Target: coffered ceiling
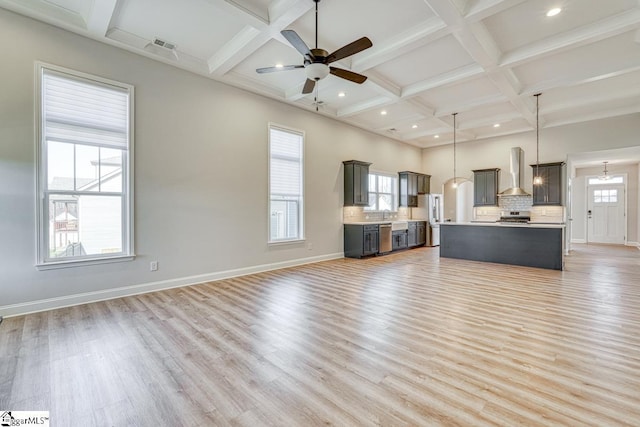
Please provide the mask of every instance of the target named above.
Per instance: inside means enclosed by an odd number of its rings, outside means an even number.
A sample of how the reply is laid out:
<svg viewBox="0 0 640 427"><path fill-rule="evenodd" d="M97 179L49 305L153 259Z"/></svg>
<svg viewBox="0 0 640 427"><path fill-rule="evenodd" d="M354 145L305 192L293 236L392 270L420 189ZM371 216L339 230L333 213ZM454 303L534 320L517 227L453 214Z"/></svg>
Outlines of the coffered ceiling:
<svg viewBox="0 0 640 427"><path fill-rule="evenodd" d="M333 64L366 75L368 79L362 86L330 75L319 82L317 94L301 95L306 70L300 69L258 75L255 68L303 63L303 58L279 32L285 29L294 29L310 47L315 47L315 2L309 0L0 0L0 6L48 23L265 96L315 111L314 96L319 97L318 113L424 148L449 143L452 138L452 113L457 113L458 142L533 130L536 124L534 93L540 93L540 128L640 112L640 0L320 0L318 47L332 51L365 35L373 42L373 47ZM153 45L155 37L176 46L173 50ZM546 12L557 6L561 13L549 18Z"/></svg>

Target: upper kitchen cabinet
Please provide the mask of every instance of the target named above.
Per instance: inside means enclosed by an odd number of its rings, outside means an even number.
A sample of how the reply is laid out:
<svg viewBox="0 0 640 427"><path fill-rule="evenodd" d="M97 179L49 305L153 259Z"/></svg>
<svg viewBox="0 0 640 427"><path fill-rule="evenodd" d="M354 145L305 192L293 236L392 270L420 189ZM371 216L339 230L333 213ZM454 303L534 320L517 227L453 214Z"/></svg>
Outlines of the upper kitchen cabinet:
<svg viewBox="0 0 640 427"><path fill-rule="evenodd" d="M418 207L418 202L417 198L418 192L418 174L413 172L404 171L398 173L399 177L399 207Z"/></svg>
<svg viewBox="0 0 640 427"><path fill-rule="evenodd" d="M429 175L422 174L418 174L417 181L417 193L420 194L429 194L430 192L430 180L431 176Z"/></svg>
<svg viewBox="0 0 640 427"><path fill-rule="evenodd" d="M498 173L500 169L496 168L492 169L474 170L474 207L481 206L498 206L498 201L497 193L498 187Z"/></svg>
<svg viewBox="0 0 640 427"><path fill-rule="evenodd" d="M538 168L538 175L542 178L542 183L538 185L533 185L533 205L563 205L562 194L562 188L564 177L564 162L556 162L537 165L530 165L533 169L533 176L536 176L536 168Z"/></svg>
<svg viewBox="0 0 640 427"><path fill-rule="evenodd" d="M369 206L369 167L371 163L368 163L355 160L343 161L344 169L344 206Z"/></svg>
<svg viewBox="0 0 640 427"><path fill-rule="evenodd" d="M418 194L428 194L430 191L430 175L423 174L407 171L398 172L399 176L399 207L418 207Z"/></svg>

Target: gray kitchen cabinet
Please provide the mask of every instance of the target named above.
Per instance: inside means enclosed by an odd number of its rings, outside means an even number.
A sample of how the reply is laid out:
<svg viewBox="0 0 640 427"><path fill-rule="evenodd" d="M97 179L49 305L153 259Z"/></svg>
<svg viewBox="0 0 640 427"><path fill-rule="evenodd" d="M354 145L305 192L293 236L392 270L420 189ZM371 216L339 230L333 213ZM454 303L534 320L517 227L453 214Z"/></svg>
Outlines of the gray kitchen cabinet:
<svg viewBox="0 0 640 427"><path fill-rule="evenodd" d="M363 162L355 160L343 161L344 169L344 206L369 206L369 167L371 163Z"/></svg>
<svg viewBox="0 0 640 427"><path fill-rule="evenodd" d="M361 258L365 256L374 255L379 252L379 226L376 224L369 225L349 224L344 224L344 251L345 257L356 258Z"/></svg>
<svg viewBox="0 0 640 427"><path fill-rule="evenodd" d="M498 175L499 169L495 168L491 169L474 170L474 207L481 206L498 206L498 201L497 193L498 187Z"/></svg>
<svg viewBox="0 0 640 427"><path fill-rule="evenodd" d="M418 207L418 194L426 194L430 192L430 175L421 174L408 171L403 171L398 173L399 175L399 207Z"/></svg>
<svg viewBox="0 0 640 427"><path fill-rule="evenodd" d="M533 205L562 205L563 165L564 167L564 162L556 162L554 163L548 163L537 165L530 165L533 169L533 176L536 177L536 169L538 169L538 174L542 179L542 184L538 185L533 185Z"/></svg>
<svg viewBox="0 0 640 427"><path fill-rule="evenodd" d="M402 249L406 249L408 246L408 230L397 230L392 232L392 251L394 251Z"/></svg>
<svg viewBox="0 0 640 427"><path fill-rule="evenodd" d="M426 221L408 221L407 238L407 245L409 248L426 245Z"/></svg>
<svg viewBox="0 0 640 427"><path fill-rule="evenodd" d="M422 174L418 174L417 181L417 193L420 194L429 194L430 192L430 180L431 176L430 175Z"/></svg>
<svg viewBox="0 0 640 427"><path fill-rule="evenodd" d="M426 221L421 221L416 223L416 230L417 240L416 245L419 246L424 246L426 243L426 238L427 226Z"/></svg>

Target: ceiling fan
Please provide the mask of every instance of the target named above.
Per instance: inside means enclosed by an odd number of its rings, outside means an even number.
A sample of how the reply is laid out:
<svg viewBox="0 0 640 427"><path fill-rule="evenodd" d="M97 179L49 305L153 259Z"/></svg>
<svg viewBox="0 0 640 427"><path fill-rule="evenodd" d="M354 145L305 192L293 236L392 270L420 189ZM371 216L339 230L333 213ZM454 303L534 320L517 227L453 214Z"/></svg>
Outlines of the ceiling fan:
<svg viewBox="0 0 640 427"><path fill-rule="evenodd" d="M304 85L302 93L307 94L313 92L316 82L324 78L329 74L360 84L364 83L368 77L348 70L327 65L355 54L372 47L372 42L367 37L363 37L342 47L330 54L326 50L318 48L318 4L320 0L312 0L316 3L315 8L315 21L316 25L315 36L316 48L311 50L294 30L283 30L281 33L293 47L299 51L304 57L304 65L293 65L259 68L255 71L260 74L281 71L304 68L306 72L307 79Z"/></svg>

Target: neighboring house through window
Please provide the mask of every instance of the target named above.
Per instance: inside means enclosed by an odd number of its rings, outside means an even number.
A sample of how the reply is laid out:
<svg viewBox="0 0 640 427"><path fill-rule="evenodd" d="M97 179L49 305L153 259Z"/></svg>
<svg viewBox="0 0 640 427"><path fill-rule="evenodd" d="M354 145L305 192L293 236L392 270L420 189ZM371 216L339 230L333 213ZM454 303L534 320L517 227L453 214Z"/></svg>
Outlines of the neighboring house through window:
<svg viewBox="0 0 640 427"><path fill-rule="evenodd" d="M38 179L38 196L39 265L70 265L74 263L132 256L132 140L131 136L132 120L133 87L128 85L40 63L38 70L40 88Z"/></svg>
<svg viewBox="0 0 640 427"><path fill-rule="evenodd" d="M380 172L376 172L370 171L369 176L369 206L365 207L365 210L372 211L395 211L397 208L397 196L398 186L397 175L387 174Z"/></svg>
<svg viewBox="0 0 640 427"><path fill-rule="evenodd" d="M269 131L269 243L304 240L304 224L303 171L304 133L283 127L269 124Z"/></svg>

